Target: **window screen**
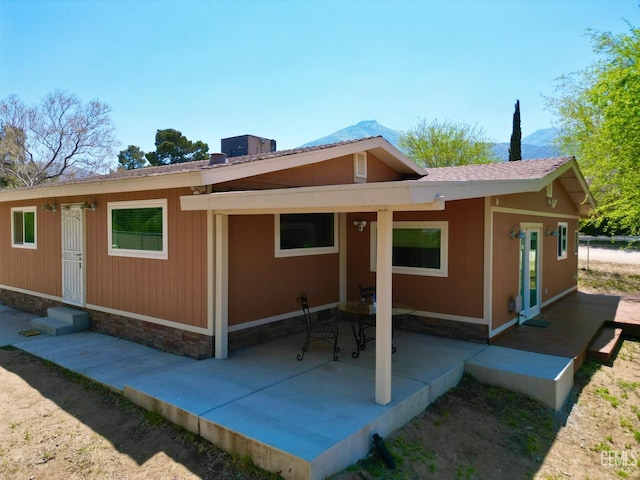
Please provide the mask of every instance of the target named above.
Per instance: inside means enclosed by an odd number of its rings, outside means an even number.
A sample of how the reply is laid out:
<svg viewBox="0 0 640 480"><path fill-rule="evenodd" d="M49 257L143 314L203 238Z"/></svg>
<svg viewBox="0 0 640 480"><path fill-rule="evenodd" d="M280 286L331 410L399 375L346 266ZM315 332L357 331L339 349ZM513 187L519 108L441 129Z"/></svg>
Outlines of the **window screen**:
<svg viewBox="0 0 640 480"><path fill-rule="evenodd" d="M142 208L112 209L112 248L122 249L149 251L162 251L163 247L163 209L160 207Z"/></svg>
<svg viewBox="0 0 640 480"><path fill-rule="evenodd" d="M30 210L19 209L13 210L12 212L13 246L31 247L35 247L36 241L36 216L35 207L28 209Z"/></svg>
<svg viewBox="0 0 640 480"><path fill-rule="evenodd" d="M316 214L280 214L280 250L314 248L334 246L334 213L318 213Z"/></svg>
<svg viewBox="0 0 640 480"><path fill-rule="evenodd" d="M394 228L393 233L393 265L396 266L437 269L441 269L441 228Z"/></svg>

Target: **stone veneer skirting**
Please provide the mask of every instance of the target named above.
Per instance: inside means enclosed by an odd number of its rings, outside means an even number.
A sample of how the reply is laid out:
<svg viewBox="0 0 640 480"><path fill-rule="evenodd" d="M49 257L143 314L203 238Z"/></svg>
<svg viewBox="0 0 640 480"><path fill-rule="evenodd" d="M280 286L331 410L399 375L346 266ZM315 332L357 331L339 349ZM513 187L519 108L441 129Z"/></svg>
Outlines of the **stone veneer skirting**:
<svg viewBox="0 0 640 480"><path fill-rule="evenodd" d="M480 343L488 343L488 325L476 324L465 322L408 315L394 318L394 328L419 333L427 334L449 338L470 341Z"/></svg>
<svg viewBox="0 0 640 480"><path fill-rule="evenodd" d="M160 350L197 359L204 359L214 356L214 340L212 336L191 332L124 316L84 308L72 307L89 313L91 330L131 341ZM461 322L408 315L394 319L394 328L409 331L483 343L488 341L488 326ZM229 350L233 351L248 346L263 343L304 331L306 327L303 315L293 317L229 333ZM37 296L0 288L0 302L13 308L42 316L46 316L48 308L62 305L61 302ZM327 310L311 314L315 317L325 317L337 313Z"/></svg>
<svg viewBox="0 0 640 480"><path fill-rule="evenodd" d="M186 356L197 359L203 359L213 356L213 337L127 317L79 307L73 306L71 307L89 313L91 330L131 341L163 351ZM0 302L13 308L46 317L48 308L63 305L61 302L29 294L4 289L0 289Z"/></svg>

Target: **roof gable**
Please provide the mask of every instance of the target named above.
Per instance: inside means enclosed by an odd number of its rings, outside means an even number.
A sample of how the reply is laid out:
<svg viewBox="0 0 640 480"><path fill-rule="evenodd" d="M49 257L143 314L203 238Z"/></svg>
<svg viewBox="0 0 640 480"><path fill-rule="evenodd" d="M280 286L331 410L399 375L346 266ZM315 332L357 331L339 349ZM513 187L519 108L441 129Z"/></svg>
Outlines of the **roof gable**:
<svg viewBox="0 0 640 480"><path fill-rule="evenodd" d="M207 160L129 170L120 170L106 174L74 179L31 187L0 192L0 201L68 195L85 195L208 185L212 185L322 162L337 157L370 150L375 156L395 170L403 174L418 177L425 171L380 136L346 141L330 144L227 158L227 162L212 164Z"/></svg>

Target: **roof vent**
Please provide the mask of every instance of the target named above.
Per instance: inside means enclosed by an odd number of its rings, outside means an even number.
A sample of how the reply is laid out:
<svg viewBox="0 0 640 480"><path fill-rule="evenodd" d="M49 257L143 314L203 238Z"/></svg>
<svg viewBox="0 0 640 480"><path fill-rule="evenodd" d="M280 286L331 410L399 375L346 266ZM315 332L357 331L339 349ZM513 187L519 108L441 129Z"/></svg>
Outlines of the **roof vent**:
<svg viewBox="0 0 640 480"><path fill-rule="evenodd" d="M209 165L224 164L228 163L227 162L227 157L225 153L211 153L210 156Z"/></svg>

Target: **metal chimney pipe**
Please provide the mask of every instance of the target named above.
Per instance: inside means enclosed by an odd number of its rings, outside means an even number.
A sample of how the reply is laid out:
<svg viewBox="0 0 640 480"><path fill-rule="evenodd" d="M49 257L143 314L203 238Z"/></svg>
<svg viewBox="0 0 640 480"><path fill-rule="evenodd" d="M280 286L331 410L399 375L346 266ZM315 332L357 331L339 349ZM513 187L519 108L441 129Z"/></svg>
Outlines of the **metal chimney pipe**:
<svg viewBox="0 0 640 480"><path fill-rule="evenodd" d="M227 158L225 153L210 153L209 165L222 164L226 164L227 162Z"/></svg>

